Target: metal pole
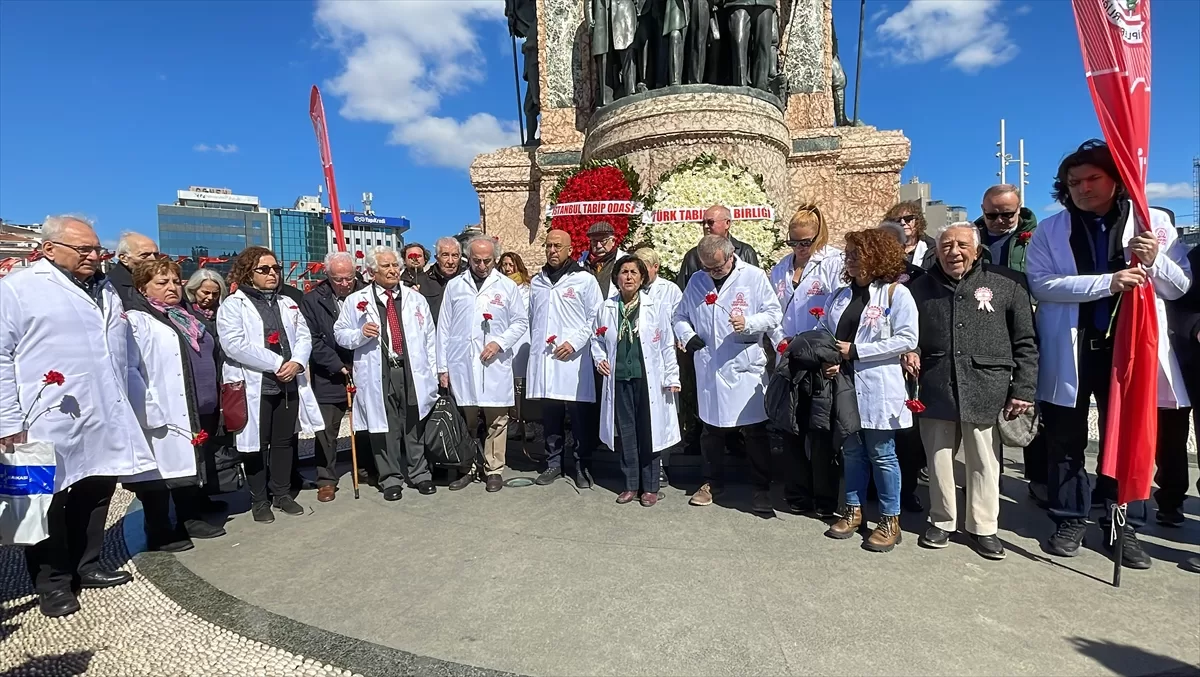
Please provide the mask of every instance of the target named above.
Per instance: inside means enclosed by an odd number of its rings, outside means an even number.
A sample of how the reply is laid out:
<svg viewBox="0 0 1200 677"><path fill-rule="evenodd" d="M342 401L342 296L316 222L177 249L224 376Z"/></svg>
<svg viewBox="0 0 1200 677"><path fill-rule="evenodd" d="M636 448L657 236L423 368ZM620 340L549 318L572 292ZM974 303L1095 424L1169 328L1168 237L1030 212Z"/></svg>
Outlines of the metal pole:
<svg viewBox="0 0 1200 677"><path fill-rule="evenodd" d="M1025 169L1026 165L1024 157L1024 139L1019 139L1019 179L1018 184L1019 200L1021 208L1025 206L1025 186L1028 182L1025 180L1026 174Z"/></svg>
<svg viewBox="0 0 1200 677"><path fill-rule="evenodd" d="M518 65L517 48L515 35L510 35L512 43L512 48L517 109L522 145L527 145L527 141L525 137L526 130L523 115L523 107L521 97L520 75Z"/></svg>
<svg viewBox="0 0 1200 677"><path fill-rule="evenodd" d="M859 120L858 113L859 96L860 88L863 45L865 18L866 0L861 0L860 5L860 18L858 36L857 59L856 67L854 101L854 109L853 116L854 124L857 125Z"/></svg>
<svg viewBox="0 0 1200 677"><path fill-rule="evenodd" d="M1005 132L1005 119L1000 119L1000 138L999 145L1000 149L999 153L1000 163L1000 169L999 176L1001 185L1007 183L1006 178L1006 155Z"/></svg>

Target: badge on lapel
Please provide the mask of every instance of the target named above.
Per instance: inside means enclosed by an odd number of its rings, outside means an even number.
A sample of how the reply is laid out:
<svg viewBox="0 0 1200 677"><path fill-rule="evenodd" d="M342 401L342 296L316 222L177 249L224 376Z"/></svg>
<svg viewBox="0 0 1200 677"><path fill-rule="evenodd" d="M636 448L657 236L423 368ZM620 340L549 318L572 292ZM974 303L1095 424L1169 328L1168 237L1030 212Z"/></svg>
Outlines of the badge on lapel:
<svg viewBox="0 0 1200 677"><path fill-rule="evenodd" d="M990 312L994 312L994 308L991 303L993 296L993 292L987 287L979 287L974 293L974 297L979 303L976 310Z"/></svg>

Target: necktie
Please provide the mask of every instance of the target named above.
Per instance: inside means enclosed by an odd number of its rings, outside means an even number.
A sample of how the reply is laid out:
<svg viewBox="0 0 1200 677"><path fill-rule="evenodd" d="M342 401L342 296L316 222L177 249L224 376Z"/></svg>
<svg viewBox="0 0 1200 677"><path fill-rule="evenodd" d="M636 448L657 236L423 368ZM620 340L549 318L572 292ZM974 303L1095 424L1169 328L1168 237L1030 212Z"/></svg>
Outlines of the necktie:
<svg viewBox="0 0 1200 677"><path fill-rule="evenodd" d="M392 352L398 356L403 354L402 335L401 325L394 300L395 290L389 289L384 291L387 297L386 309L389 332L391 342Z"/></svg>

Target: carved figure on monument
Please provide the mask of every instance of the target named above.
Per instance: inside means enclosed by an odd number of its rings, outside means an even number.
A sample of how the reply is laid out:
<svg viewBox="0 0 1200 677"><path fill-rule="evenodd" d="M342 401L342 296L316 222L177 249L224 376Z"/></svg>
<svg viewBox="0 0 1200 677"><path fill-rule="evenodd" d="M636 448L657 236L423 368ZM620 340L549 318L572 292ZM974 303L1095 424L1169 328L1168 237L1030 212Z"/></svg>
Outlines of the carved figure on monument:
<svg viewBox="0 0 1200 677"><path fill-rule="evenodd" d="M690 0L662 0L664 4L664 10L661 33L663 50L659 53L665 52L665 85L669 86L682 84L684 67L684 44L690 17L689 6Z"/></svg>
<svg viewBox="0 0 1200 677"><path fill-rule="evenodd" d="M638 0L638 19L635 40L635 52L637 64L637 78L636 91L640 93L656 87L660 47L660 32L658 28L662 22L662 12L661 5L665 0Z"/></svg>
<svg viewBox="0 0 1200 677"><path fill-rule="evenodd" d="M832 33L832 87L835 123L836 126L851 126L851 121L847 118L846 109L845 92L847 84L847 78L838 54L838 43L835 30L831 29Z"/></svg>
<svg viewBox="0 0 1200 677"><path fill-rule="evenodd" d="M619 96L628 96L634 92L636 77L633 48L637 24L638 8L636 0L585 0L585 18L591 34L591 51L594 61L598 88L597 105L602 106L612 103L615 89L620 85Z"/></svg>
<svg viewBox="0 0 1200 677"><path fill-rule="evenodd" d="M505 11L511 36L524 39L522 50L524 59L523 78L527 84L523 105L526 119L526 145L534 145L540 111L540 84L538 64L537 18L536 11L537 0L505 0Z"/></svg>
<svg viewBox="0 0 1200 677"><path fill-rule="evenodd" d="M778 8L778 0L726 0L724 7L730 11L729 25L732 53L733 84L741 86L752 86L769 92L771 65L775 57L772 47L772 36Z"/></svg>
<svg viewBox="0 0 1200 677"><path fill-rule="evenodd" d="M687 0L690 4L690 18L686 28L687 46L685 83L696 84L705 83L709 42L718 40L720 36L715 4L717 0Z"/></svg>

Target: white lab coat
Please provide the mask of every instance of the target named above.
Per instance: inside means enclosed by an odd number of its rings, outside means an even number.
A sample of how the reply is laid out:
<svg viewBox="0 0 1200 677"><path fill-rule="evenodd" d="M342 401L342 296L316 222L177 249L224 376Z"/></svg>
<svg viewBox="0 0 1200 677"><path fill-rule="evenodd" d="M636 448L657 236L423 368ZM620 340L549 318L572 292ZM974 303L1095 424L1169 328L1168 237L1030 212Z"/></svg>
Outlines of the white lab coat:
<svg viewBox="0 0 1200 677"><path fill-rule="evenodd" d="M1040 223L1029 245L1026 266L1031 293L1038 302L1036 317L1039 339L1039 370L1037 399L1060 406L1076 407L1078 389L1079 307L1081 303L1112 296L1110 289L1112 274L1079 275L1070 244L1071 218L1068 210L1053 215ZM1182 296L1190 286L1192 273L1187 258L1188 246L1177 237L1176 230L1165 213L1151 208L1151 226L1161 244L1154 265L1145 270L1155 287L1159 343L1158 407L1175 408L1190 406L1177 359L1170 347L1164 300L1173 300ZM1134 218L1132 208L1122 236L1126 261L1130 260L1129 241L1134 235Z"/></svg>
<svg viewBox="0 0 1200 677"><path fill-rule="evenodd" d="M673 324L673 317L683 297L683 292L678 285L661 277L656 277L654 281L647 287L646 291L660 309L664 309ZM674 332L672 325L672 337Z"/></svg>
<svg viewBox="0 0 1200 677"><path fill-rule="evenodd" d="M691 276L675 315L674 328L678 341L686 345L693 336L699 336L707 345L694 354L700 419L707 424L724 428L736 427L766 421L764 398L767 381L767 358L761 340L777 333L783 311L765 272L738 259L717 295L716 304L708 305L704 299L715 287L711 276L702 272ZM745 330L739 334L733 331L729 315L739 313L745 316Z"/></svg>
<svg viewBox="0 0 1200 677"><path fill-rule="evenodd" d="M898 282L890 293L891 283L876 282L871 284L868 303L861 316L854 342L859 358L852 363L860 420L863 428L874 430L893 430L913 427L912 415L905 405L908 395L900 356L916 349L919 337L918 309L909 290ZM851 288L845 283L830 296L822 322L831 333L835 333L839 322L851 299Z"/></svg>
<svg viewBox="0 0 1200 677"><path fill-rule="evenodd" d="M284 363L283 356L267 349L264 334L264 324L251 299L239 289L225 299L219 307L216 316L216 327L226 361L222 368L222 383L234 383L244 381L247 406L247 424L235 437L236 450L243 453L257 453L261 450L260 423L262 374L267 371L276 372ZM323 430L324 426L319 407L309 383L307 371L311 347L311 334L297 304L286 296L279 294L276 302L280 310L282 322L291 352L290 360L304 366L306 371L295 376L299 400L298 429L307 433Z"/></svg>
<svg viewBox="0 0 1200 677"><path fill-rule="evenodd" d="M830 246L825 246L813 254L803 270L799 284L793 288L792 279L794 254L789 254L771 269L770 280L783 309L783 319L781 325L782 337L790 337L815 328L819 321L810 314L813 308L825 308L831 292L844 284L841 280L844 263L841 251Z"/></svg>
<svg viewBox="0 0 1200 677"><path fill-rule="evenodd" d="M638 314L638 336L641 347L645 372L643 377L649 396L653 451L658 452L680 442L680 436L675 393L668 391L668 387L679 387L680 381L672 328L673 311L669 306L661 305L650 296L648 291L642 291ZM603 377L602 384L599 437L611 449L615 449L615 366L619 324L618 297L604 301L596 320L596 329L591 344L592 360L597 364L606 359L610 366L610 375ZM605 327L605 332L599 332L599 327Z"/></svg>
<svg viewBox="0 0 1200 677"><path fill-rule="evenodd" d="M576 402L595 402L594 366L588 344L591 338L595 319L603 299L598 282L593 275L581 268L565 274L553 286L544 272L540 272L532 279L530 310L530 349L526 393L527 399L548 399ZM575 351L565 360L554 359L553 350L568 341ZM546 342L550 336L556 337L553 345Z"/></svg>
<svg viewBox="0 0 1200 677"><path fill-rule="evenodd" d="M144 395L141 380L129 358L137 351L122 303L110 282L102 282L100 305L49 261L41 260L0 280L0 438L23 431L28 413L28 439L54 443L57 458L54 491L60 491L87 477L132 475L154 469L155 461L135 411L141 411ZM43 386L44 374L55 370L65 377L65 384Z"/></svg>
<svg viewBox="0 0 1200 677"><path fill-rule="evenodd" d="M189 358L181 353L179 333L146 312L135 310L127 313L138 351L130 360L136 366L146 386L144 418L146 439L152 448L157 465L156 469L136 475L122 478L122 482L139 482L153 480L192 477L197 475L195 448L192 443L193 435L199 431L199 421L193 424L186 390L183 360Z"/></svg>
<svg viewBox="0 0 1200 677"><path fill-rule="evenodd" d="M356 389L353 423L355 430L376 433L389 432L383 388L384 349L381 345L382 330L386 325L386 298L383 288L372 284L347 296L334 326L335 341L341 346L354 351L353 376ZM438 382L436 371L436 330L429 307L423 296L402 285L397 285L401 292L396 301L403 334L405 351L404 360L413 380L419 415L423 419L429 414L437 400ZM381 337L369 338L361 333L364 326L373 322L381 327ZM358 306L364 302L366 306L361 311Z"/></svg>
<svg viewBox="0 0 1200 677"><path fill-rule="evenodd" d="M514 378L525 379L527 374L530 345L530 340L528 322L530 298L530 284L518 285L527 321L525 330L517 344L513 349L514 353L512 368Z"/></svg>
<svg viewBox="0 0 1200 677"><path fill-rule="evenodd" d="M513 377L514 350L528 330L528 316L526 304L515 282L493 269L480 288L476 288L473 275L468 271L452 279L445 287L437 330L437 372L448 373L452 393L460 406L493 407L509 407L515 404ZM489 342L496 342L502 350L485 365L479 355ZM483 319L485 312L493 317L489 322Z"/></svg>

